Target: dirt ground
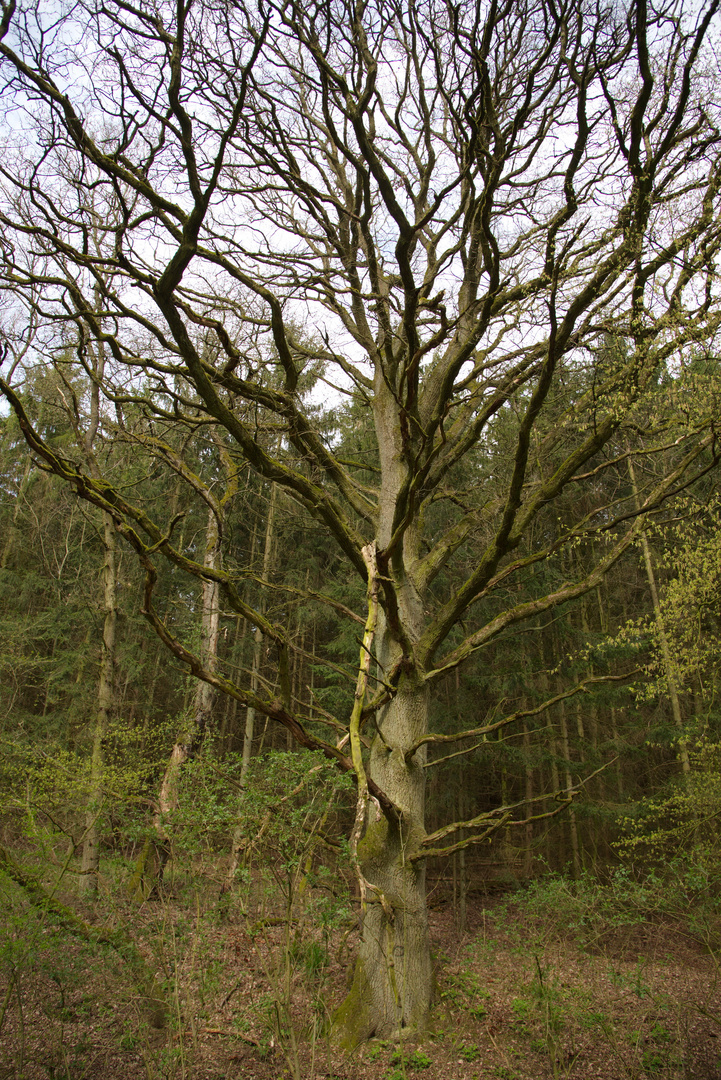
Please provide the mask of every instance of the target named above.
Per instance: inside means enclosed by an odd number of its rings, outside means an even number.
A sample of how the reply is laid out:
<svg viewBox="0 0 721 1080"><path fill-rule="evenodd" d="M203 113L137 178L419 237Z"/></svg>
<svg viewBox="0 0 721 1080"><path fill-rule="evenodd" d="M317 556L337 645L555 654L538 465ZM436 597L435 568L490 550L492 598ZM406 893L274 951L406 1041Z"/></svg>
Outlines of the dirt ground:
<svg viewBox="0 0 721 1080"><path fill-rule="evenodd" d="M479 894L469 897L466 928L459 933L451 902L436 894L430 920L439 989L431 1032L402 1046L372 1041L345 1058L325 1041L326 1019L343 997L352 964L355 936L337 930L323 938L298 936L295 929L273 919L253 923L232 915L211 919L167 902L134 912L138 946L155 969L166 1003L165 1013L137 991L121 950L88 945L28 912L26 925L17 916L0 932L3 984L0 988L0 1080L271 1080L288 1075L300 1080L405 1080L409 1077L430 1080L544 1080L557 1077L597 1080L656 1078L721 1080L721 985L714 955L676 922L611 927L584 940L577 927L565 933L556 920L526 911L522 897Z"/></svg>

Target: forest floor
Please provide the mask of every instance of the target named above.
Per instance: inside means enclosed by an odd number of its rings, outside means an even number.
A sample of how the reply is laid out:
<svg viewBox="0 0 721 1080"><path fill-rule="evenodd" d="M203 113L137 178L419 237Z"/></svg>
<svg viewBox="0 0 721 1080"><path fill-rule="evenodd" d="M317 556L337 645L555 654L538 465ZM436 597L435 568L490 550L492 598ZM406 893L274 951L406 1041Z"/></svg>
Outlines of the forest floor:
<svg viewBox="0 0 721 1080"><path fill-rule="evenodd" d="M124 912L138 949L162 983L166 1014L150 1006L128 974L128 954L120 947L84 940L22 900L11 885L1 887L6 899L0 917L0 1080L275 1080L286 1075L302 1080L486 1080L539 1080L570 1076L578 1080L721 1079L721 973L706 931L698 934L687 920L630 918L594 920L572 898L573 887L557 878L555 886L531 897L524 891L469 895L465 931L459 932L451 901L435 890L429 920L437 965L438 997L431 1033L400 1046L373 1040L345 1058L326 1043L324 1023L347 989L356 936L337 928L323 935L316 922L308 932L279 918L251 919L229 912L212 914L171 895Z"/></svg>

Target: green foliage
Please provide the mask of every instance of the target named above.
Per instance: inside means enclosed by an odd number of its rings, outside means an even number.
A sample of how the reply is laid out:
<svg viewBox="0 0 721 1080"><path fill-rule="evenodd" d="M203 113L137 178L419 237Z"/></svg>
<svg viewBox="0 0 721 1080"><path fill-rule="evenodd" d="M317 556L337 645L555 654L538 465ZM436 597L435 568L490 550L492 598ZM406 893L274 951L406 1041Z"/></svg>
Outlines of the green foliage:
<svg viewBox="0 0 721 1080"><path fill-rule="evenodd" d="M388 1044L385 1040L379 1040L371 1048L366 1055L368 1060L371 1062L377 1061L382 1054L387 1050Z"/></svg>
<svg viewBox="0 0 721 1080"><path fill-rule="evenodd" d="M637 997L641 999L650 996L650 990L644 972L645 965L643 961L639 960L631 972L627 973L616 971L613 967L609 971L609 977L612 984L621 988L629 990Z"/></svg>
<svg viewBox="0 0 721 1080"><path fill-rule="evenodd" d="M268 1040L276 1039L295 1078L300 1076L299 1046L302 1035L295 1006L296 988L301 981L314 1009L309 1031L313 1043L328 1027L327 985L330 934L348 918L350 912L349 895L343 875L347 856L345 846L336 842L331 817L350 809L351 780L318 753L276 753L252 763L242 786L234 785L234 824L242 823L244 872L239 884L249 918L249 929L271 989L254 1007L261 1016ZM183 799L191 804L201 785L191 785Z"/></svg>
<svg viewBox="0 0 721 1080"><path fill-rule="evenodd" d="M679 780L667 794L648 797L634 804L632 811L621 819L624 835L616 846L625 859L641 859L651 865L681 858L703 875L697 882L700 891L707 887L709 878L713 879L719 863L721 807L721 743L706 734L686 744L691 772Z"/></svg>
<svg viewBox="0 0 721 1080"><path fill-rule="evenodd" d="M443 1002L456 1008L465 1010L475 1019L481 1019L486 1013L485 1003L490 999L491 995L489 991L482 986L478 974L470 970L462 969L456 972L448 972L441 981L440 995Z"/></svg>
<svg viewBox="0 0 721 1080"><path fill-rule="evenodd" d="M27 852L43 867L48 860L66 862L60 850L81 846L86 822L86 813L93 788L89 748L84 742L70 748L49 740L44 744L34 745L23 739L0 740L0 790L3 794L5 823L22 842ZM148 798L153 794L164 765L167 751L167 728L145 731L116 718L108 723L102 765L99 776L100 798L92 805L109 848L115 844L122 849L152 834L147 807ZM113 872L113 864L108 864L108 873Z"/></svg>
<svg viewBox="0 0 721 1080"><path fill-rule="evenodd" d="M406 1052L400 1047L390 1055L390 1065L405 1065L405 1068L414 1071L421 1071L429 1068L432 1064L432 1060L422 1050L417 1050Z"/></svg>
<svg viewBox="0 0 721 1080"><path fill-rule="evenodd" d="M636 802L622 818L622 834L616 846L624 862L636 868L642 910L647 914L669 915L685 924L687 930L715 950L721 937L721 843L719 839L719 822L721 818L721 743L705 734L686 744L691 770L673 783L664 794L647 797Z"/></svg>
<svg viewBox="0 0 721 1080"><path fill-rule="evenodd" d="M711 693L721 661L721 639L719 633L719 611L721 607L721 506L717 501L707 505L700 515L690 500L681 500L676 507L680 518L672 532L664 537L667 546L664 560L670 576L662 601L662 611L665 634L669 643L674 675L680 686L694 678ZM662 686L664 681L662 665L657 657L654 671Z"/></svg>

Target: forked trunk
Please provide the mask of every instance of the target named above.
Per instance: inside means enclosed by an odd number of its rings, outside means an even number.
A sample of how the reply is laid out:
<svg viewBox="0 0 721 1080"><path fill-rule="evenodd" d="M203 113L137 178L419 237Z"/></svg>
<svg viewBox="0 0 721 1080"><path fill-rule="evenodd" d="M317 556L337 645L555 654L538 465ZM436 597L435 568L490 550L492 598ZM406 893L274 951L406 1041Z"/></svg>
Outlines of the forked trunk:
<svg viewBox="0 0 721 1080"><path fill-rule="evenodd" d="M375 714L375 728L366 772L397 808L397 816L383 812L373 800L368 801L364 832L356 848L365 899L362 935L351 992L334 1019L343 1045L352 1048L369 1037L401 1037L403 1030L422 1031L427 1025L432 993L432 975L426 901L425 860L418 857L425 834L425 745L413 754L413 747L427 734L429 694L412 652L424 629L424 603L411 569L418 561L421 537L417 528L406 527L402 540L377 569L382 600L371 654L377 657L381 679L391 672L401 672L395 695ZM404 434L406 420L398 411L398 398L380 368L376 371L374 411L382 478L380 492L376 553L393 549L400 500L407 498L409 448Z"/></svg>

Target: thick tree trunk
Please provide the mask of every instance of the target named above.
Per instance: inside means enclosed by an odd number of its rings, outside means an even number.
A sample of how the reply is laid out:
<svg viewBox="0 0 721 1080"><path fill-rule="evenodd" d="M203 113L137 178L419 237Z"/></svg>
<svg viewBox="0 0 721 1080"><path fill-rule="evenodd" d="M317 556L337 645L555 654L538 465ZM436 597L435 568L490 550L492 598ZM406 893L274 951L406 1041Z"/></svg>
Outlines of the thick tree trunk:
<svg viewBox="0 0 721 1080"><path fill-rule="evenodd" d="M399 414L397 397L379 366L375 379L374 415L382 477L380 491L377 536L373 546L378 557L378 595L380 606L372 654L377 658L380 677L394 680L397 688L390 701L375 713L375 727L368 762L360 766L397 807L397 815L382 811L373 800L367 802L364 833L355 849L365 897L362 935L351 992L334 1019L344 1045L350 1049L369 1037L401 1037L403 1030L422 1031L428 1024L433 985L427 915L425 859L418 857L425 834L425 745L411 756L410 751L428 732L429 690L415 661L414 648L425 626L425 604L412 570L419 560L420 531L407 525L399 540L397 515L407 493L408 463L412 456L405 436L406 420ZM376 559L367 563L370 578Z"/></svg>
<svg viewBox="0 0 721 1080"><path fill-rule="evenodd" d="M423 1030L427 1023L432 993L432 978L426 902L425 861L411 860L425 834L424 823L425 782L423 763L425 755L420 751L406 764L403 751L427 731L428 693L418 680L405 676L397 695L378 717L378 731L371 747L370 775L402 811L400 822L391 821L370 801L365 834L357 847L361 870L370 887L352 990L335 1018L343 1031L343 1042L350 1048L370 1037L393 1037L404 1029Z"/></svg>

